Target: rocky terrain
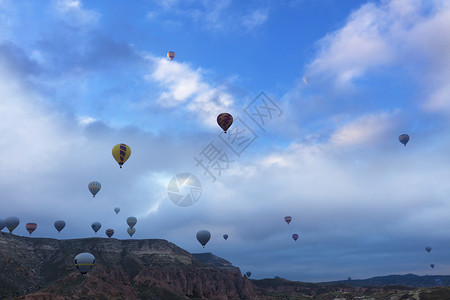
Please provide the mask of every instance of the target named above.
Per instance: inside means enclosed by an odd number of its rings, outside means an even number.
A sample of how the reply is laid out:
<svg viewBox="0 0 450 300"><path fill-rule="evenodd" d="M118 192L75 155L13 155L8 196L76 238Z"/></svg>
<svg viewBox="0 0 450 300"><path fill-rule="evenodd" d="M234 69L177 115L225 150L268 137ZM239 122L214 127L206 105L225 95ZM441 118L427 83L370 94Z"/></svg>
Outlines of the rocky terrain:
<svg viewBox="0 0 450 300"><path fill-rule="evenodd" d="M377 286L358 286L356 280L318 284L289 281L281 278L257 280L251 280L241 274L240 270L229 262L210 253L191 254L167 241L158 239L134 240L122 240L102 238L93 238L66 240L22 237L0 232L0 299L168 299L341 299L450 299L450 289L445 287L421 288L384 284ZM87 275L83 276L77 271L73 263L73 259L79 252L90 252L96 257L95 266ZM421 277L410 274L405 276L413 278L417 284ZM379 277L376 282L384 281Z"/></svg>

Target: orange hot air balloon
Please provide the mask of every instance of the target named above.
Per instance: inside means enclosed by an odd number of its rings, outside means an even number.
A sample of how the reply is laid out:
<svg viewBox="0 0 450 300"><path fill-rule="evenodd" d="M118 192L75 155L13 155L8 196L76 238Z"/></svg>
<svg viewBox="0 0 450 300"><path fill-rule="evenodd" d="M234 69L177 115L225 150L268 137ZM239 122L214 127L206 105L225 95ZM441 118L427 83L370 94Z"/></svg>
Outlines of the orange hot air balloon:
<svg viewBox="0 0 450 300"><path fill-rule="evenodd" d="M224 130L224 133L226 133L229 128L232 125L233 121L233 116L227 113L222 113L218 115L217 120L218 125Z"/></svg>
<svg viewBox="0 0 450 300"><path fill-rule="evenodd" d="M171 60L173 60L174 56L175 58L175 53L173 51L169 51L167 54L167 57Z"/></svg>

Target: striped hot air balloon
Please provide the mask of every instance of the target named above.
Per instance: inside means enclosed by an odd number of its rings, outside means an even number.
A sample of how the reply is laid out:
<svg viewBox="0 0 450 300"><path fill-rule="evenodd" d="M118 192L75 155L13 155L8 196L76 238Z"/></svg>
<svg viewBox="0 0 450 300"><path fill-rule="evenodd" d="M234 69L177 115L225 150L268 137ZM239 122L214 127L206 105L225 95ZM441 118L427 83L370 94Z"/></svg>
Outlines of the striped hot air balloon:
<svg viewBox="0 0 450 300"><path fill-rule="evenodd" d="M107 229L106 231L106 235L108 236L109 239L112 235L113 237L114 231L113 229Z"/></svg>
<svg viewBox="0 0 450 300"><path fill-rule="evenodd" d="M224 132L225 134L231 125L232 125L233 121L233 116L228 113L222 113L218 115L217 120L218 125L224 130Z"/></svg>
<svg viewBox="0 0 450 300"><path fill-rule="evenodd" d="M94 198L99 191L100 191L101 187L101 186L100 182L96 181L89 182L88 187L89 190L92 194Z"/></svg>
<svg viewBox="0 0 450 300"><path fill-rule="evenodd" d="M167 57L171 60L173 60L175 56L175 53L172 51L170 51L167 53Z"/></svg>
<svg viewBox="0 0 450 300"><path fill-rule="evenodd" d="M37 228L37 224L35 223L27 223L26 225L26 229L29 233L30 235L31 237L31 235L35 230Z"/></svg>
<svg viewBox="0 0 450 300"><path fill-rule="evenodd" d="M112 154L114 158L117 162L119 165L121 169L122 167L122 165L127 161L131 154L131 149L128 145L124 144L118 144L114 146L112 150Z"/></svg>
<svg viewBox="0 0 450 300"><path fill-rule="evenodd" d="M129 227L132 228L136 225L137 221L138 220L134 217L128 217L126 221Z"/></svg>
<svg viewBox="0 0 450 300"><path fill-rule="evenodd" d="M291 224L290 223L292 219L292 217L290 216L286 216L284 219L287 224Z"/></svg>

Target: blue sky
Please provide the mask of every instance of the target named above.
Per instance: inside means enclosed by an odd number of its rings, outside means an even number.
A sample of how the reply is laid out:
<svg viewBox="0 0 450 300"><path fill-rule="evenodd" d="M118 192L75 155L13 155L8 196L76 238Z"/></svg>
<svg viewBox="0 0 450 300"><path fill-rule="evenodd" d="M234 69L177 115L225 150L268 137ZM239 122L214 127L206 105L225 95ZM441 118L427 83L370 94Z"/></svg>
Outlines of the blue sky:
<svg viewBox="0 0 450 300"><path fill-rule="evenodd" d="M280 276L291 280L320 281L405 273L428 274L449 274L450 260L446 254L450 248L449 172L450 56L450 6L448 1L403 0L381 1L137 1L131 5L127 2L57 0L53 1L0 1L0 10L0 204L0 218L17 215L22 221L14 233L26 236L25 223L39 223L32 237L79 238L94 236L90 223L101 221L100 237L108 227L116 231L114 238L127 239L125 218L138 217L134 238L163 238L193 253L211 251L258 278ZM200 201L189 207L178 207L168 199L167 186L173 176L185 172L193 173L203 183ZM254 141L237 156L225 143L226 137L216 123L216 116L227 111L235 117L234 129L245 123L253 132ZM194 161L211 141L232 161L214 182ZM279 108L261 129L245 112L253 110L261 91ZM118 143L130 144L133 153L121 170L112 158L111 148ZM197 230L208 229L213 236L204 250L194 238ZM103 187L94 200L86 185L96 179ZM58 235L52 223L60 218L66 221L66 228ZM411 138L406 148L396 138L406 132ZM165 55L171 49L176 55L172 62ZM286 215L294 217L289 226L283 221ZM301 236L295 243L290 236L295 232ZM427 244L433 248L430 254L425 251ZM122 207L118 216L112 209Z"/></svg>

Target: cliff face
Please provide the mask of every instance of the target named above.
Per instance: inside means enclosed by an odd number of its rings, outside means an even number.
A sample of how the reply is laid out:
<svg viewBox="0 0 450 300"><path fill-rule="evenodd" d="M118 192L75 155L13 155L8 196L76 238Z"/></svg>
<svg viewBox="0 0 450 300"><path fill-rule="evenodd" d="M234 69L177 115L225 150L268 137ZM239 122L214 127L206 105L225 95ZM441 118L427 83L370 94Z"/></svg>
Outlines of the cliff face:
<svg viewBox="0 0 450 300"><path fill-rule="evenodd" d="M258 292L248 279L242 277L238 268L232 266L229 262L222 260L229 270L205 264L198 260L189 253L173 244L164 240L123 240L100 238L93 238L70 240L62 240L22 237L0 232L0 297L16 297L29 294L26 299L37 299L51 295L75 299L85 297L115 299L184 299L189 298L212 299L243 299L256 297ZM75 268L73 258L80 252L91 252L96 258L95 266L86 276L82 276Z"/></svg>

